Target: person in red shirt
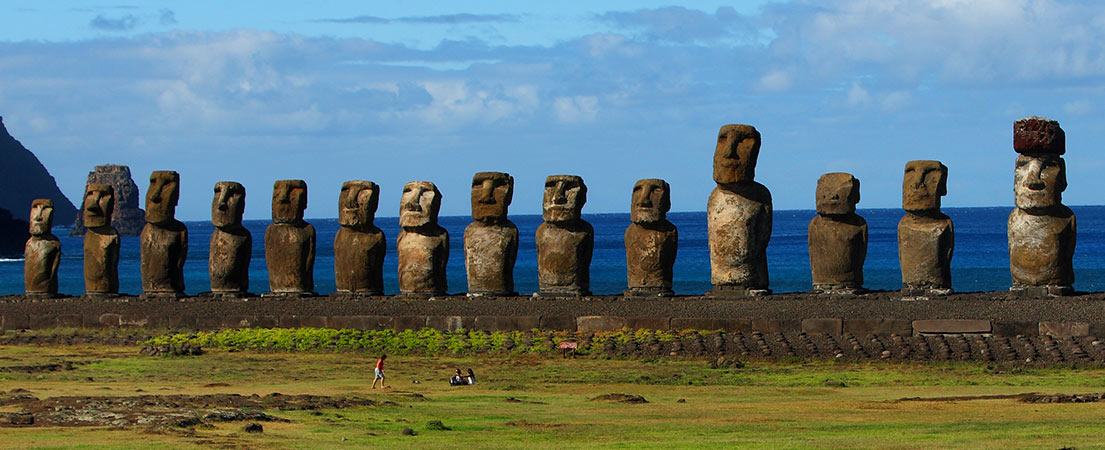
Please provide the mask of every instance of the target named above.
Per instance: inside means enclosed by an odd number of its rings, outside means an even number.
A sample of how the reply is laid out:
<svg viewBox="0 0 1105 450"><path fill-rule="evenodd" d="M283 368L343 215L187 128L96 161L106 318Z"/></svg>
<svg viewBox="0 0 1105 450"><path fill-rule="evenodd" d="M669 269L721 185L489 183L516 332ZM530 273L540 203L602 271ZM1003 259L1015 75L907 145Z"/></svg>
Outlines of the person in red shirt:
<svg viewBox="0 0 1105 450"><path fill-rule="evenodd" d="M385 388L384 362L388 355L384 354L377 360L376 365L374 371L375 373L375 377L372 384L372 388L375 389L377 381L379 381L381 385L381 388Z"/></svg>

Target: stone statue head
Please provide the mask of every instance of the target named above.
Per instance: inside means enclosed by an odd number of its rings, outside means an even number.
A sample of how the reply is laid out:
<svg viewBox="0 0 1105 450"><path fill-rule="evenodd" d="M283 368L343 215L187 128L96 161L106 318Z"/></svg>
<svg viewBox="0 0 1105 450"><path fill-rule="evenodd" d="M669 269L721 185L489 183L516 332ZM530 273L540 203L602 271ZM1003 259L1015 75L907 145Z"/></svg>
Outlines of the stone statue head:
<svg viewBox="0 0 1105 450"><path fill-rule="evenodd" d="M512 200L514 180L509 174L500 172L479 172L474 175L472 185L471 198L472 216L475 221L493 222L505 220L508 213L508 208Z"/></svg>
<svg viewBox="0 0 1105 450"><path fill-rule="evenodd" d="M856 205L860 200L860 182L853 175L846 173L828 173L821 176L818 181L816 193L816 210L818 214L827 215L845 215L854 213Z"/></svg>
<svg viewBox="0 0 1105 450"><path fill-rule="evenodd" d="M902 197L903 209L913 212L918 211L939 210L941 203L940 197L947 194L947 167L938 161L926 160L907 161L903 180Z"/></svg>
<svg viewBox="0 0 1105 450"><path fill-rule="evenodd" d="M442 196L434 184L426 181L414 181L406 184L402 193L400 209L400 226L406 228L415 228L427 225L436 225Z"/></svg>
<svg viewBox="0 0 1105 450"><path fill-rule="evenodd" d="M219 228L235 227L241 226L245 205L245 188L240 183L227 181L224 181L215 183L214 190L214 194L212 206L212 224Z"/></svg>
<svg viewBox="0 0 1105 450"><path fill-rule="evenodd" d="M746 183L754 181L756 163L761 144L761 135L752 125L732 124L721 127L719 132L714 156L713 169L714 182L721 184L733 184Z"/></svg>
<svg viewBox="0 0 1105 450"><path fill-rule="evenodd" d="M174 171L153 171L150 177L150 185L146 197L146 213L145 218L148 223L159 224L174 221L175 211L179 197L179 174Z"/></svg>
<svg viewBox="0 0 1105 450"><path fill-rule="evenodd" d="M1065 134L1057 121L1037 116L1032 116L1016 120L1013 125L1014 149L1019 153L1015 165L1015 181L1014 185L1015 203L1018 208L1029 211L1046 209L1061 204L1061 195L1067 185L1064 160L1060 156L1065 153Z"/></svg>
<svg viewBox="0 0 1105 450"><path fill-rule="evenodd" d="M654 223L666 219L666 214L670 209L670 188L668 183L661 179L643 179L636 182L632 191L631 218L632 223Z"/></svg>
<svg viewBox="0 0 1105 450"><path fill-rule="evenodd" d="M543 202L543 221L554 223L568 222L580 219L582 209L586 201L587 189L582 177L571 175L551 175L546 178Z"/></svg>
<svg viewBox="0 0 1105 450"><path fill-rule="evenodd" d="M82 207L83 213L84 225L89 228L101 227L110 225L115 204L114 195L114 189L112 185L104 184L88 184L86 190Z"/></svg>
<svg viewBox="0 0 1105 450"><path fill-rule="evenodd" d="M31 235L37 236L41 236L50 234L52 226L54 211L54 205L52 199L34 199L31 204L29 231Z"/></svg>
<svg viewBox="0 0 1105 450"><path fill-rule="evenodd" d="M272 218L274 223L292 223L302 221L307 203L307 185L305 181L301 180L279 180L274 183L272 202Z"/></svg>
<svg viewBox="0 0 1105 450"><path fill-rule="evenodd" d="M1061 195L1067 185L1064 160L1059 156L1052 154L1038 154L1038 156L1019 155L1016 160L1015 167L1015 179L1014 190L1016 207L1025 210L1037 210L1049 208L1061 204Z"/></svg>
<svg viewBox="0 0 1105 450"><path fill-rule="evenodd" d="M343 183L339 197L339 222L341 226L357 228L372 225L379 201L379 187L375 182L359 180L352 180Z"/></svg>

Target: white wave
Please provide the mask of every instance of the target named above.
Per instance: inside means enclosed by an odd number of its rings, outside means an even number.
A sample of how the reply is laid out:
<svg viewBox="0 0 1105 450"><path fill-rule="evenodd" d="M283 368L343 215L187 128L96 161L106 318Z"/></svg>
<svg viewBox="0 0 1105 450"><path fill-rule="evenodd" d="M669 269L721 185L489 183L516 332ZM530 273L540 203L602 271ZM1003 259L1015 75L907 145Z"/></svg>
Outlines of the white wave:
<svg viewBox="0 0 1105 450"><path fill-rule="evenodd" d="M7 258L0 258L0 262L21 262L25 260L22 258L17 258L13 259Z"/></svg>

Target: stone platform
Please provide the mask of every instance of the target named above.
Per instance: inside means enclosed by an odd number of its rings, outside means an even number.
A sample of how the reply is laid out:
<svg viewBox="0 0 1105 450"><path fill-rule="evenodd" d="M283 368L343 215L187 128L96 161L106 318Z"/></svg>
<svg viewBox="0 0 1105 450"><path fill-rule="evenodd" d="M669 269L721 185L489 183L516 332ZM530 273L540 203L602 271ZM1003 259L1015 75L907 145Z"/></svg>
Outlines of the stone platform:
<svg viewBox="0 0 1105 450"><path fill-rule="evenodd" d="M393 296L347 297L316 296L279 298L247 297L239 299L191 297L174 300L153 300L129 296L100 300L83 300L78 297L35 299L18 295L0 297L0 329L40 329L56 327L138 327L155 329L205 330L240 327L318 327L364 329L417 329L428 327L444 330L467 329L512 331L537 329L588 332L633 328L681 330L686 329L723 330L731 332L792 333L867 336L947 334L1022 336L1048 335L1058 337L1105 336L1105 292L1061 297L1026 298L1011 292L962 293L922 300L904 300L896 290L846 297L801 293L778 294L748 299L722 299L699 296L642 299L615 295L574 298L551 298L526 296L469 298L462 295L416 298Z"/></svg>

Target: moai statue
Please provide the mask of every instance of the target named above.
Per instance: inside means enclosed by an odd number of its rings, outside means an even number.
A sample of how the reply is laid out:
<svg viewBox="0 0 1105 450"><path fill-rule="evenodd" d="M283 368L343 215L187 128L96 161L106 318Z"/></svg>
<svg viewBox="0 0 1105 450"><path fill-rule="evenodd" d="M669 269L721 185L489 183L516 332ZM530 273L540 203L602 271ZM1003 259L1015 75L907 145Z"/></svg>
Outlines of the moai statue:
<svg viewBox="0 0 1105 450"><path fill-rule="evenodd" d="M423 296L444 295L447 291L446 267L449 255L449 236L447 231L437 223L442 195L433 183L424 181L415 181L405 184L401 199L399 223L401 227L397 241L399 287L401 294L411 296Z"/></svg>
<svg viewBox="0 0 1105 450"><path fill-rule="evenodd" d="M29 229L31 236L26 243L24 256L25 266L25 292L28 297L55 297L58 293L58 285L57 272L59 266L61 254L61 247L59 239L51 233L54 211L54 205L52 199L34 199L31 206Z"/></svg>
<svg viewBox="0 0 1105 450"><path fill-rule="evenodd" d="M374 182L354 180L343 183L339 197L338 211L340 228L334 238L335 276L337 293L344 294L383 295L383 264L386 251L385 233L374 225L374 218L378 207L380 190L378 185Z"/></svg>
<svg viewBox="0 0 1105 450"><path fill-rule="evenodd" d="M954 232L952 220L940 211L941 197L946 195L947 167L938 161L917 160L908 162L905 167L902 198L906 214L898 223L898 248L903 287L901 293L908 297L918 297L932 295L946 295L952 292L950 264L954 248Z"/></svg>
<svg viewBox="0 0 1105 450"><path fill-rule="evenodd" d="M1010 214L1008 225L1008 240L1013 290L1030 296L1051 295L1066 295L1073 292L1074 273L1072 261L1076 242L1076 222L1074 213L1060 201L1067 184L1064 159L1060 156L1065 153L1065 134L1056 121L1040 117L1028 117L1014 122L1014 148L1020 155L1016 158L1014 188L1016 209Z"/></svg>
<svg viewBox="0 0 1105 450"><path fill-rule="evenodd" d="M471 203L473 222L466 227L464 235L465 266L468 284L468 296L505 296L518 294L514 291L513 273L518 247L518 229L507 217L508 208L512 200L514 180L509 174L498 172L481 172L474 175L472 184Z"/></svg>
<svg viewBox="0 0 1105 450"><path fill-rule="evenodd" d="M539 296L561 297L590 295L589 287L589 272L594 242L594 228L581 218L581 211L586 201L587 189L581 177L570 175L553 175L546 178L543 202L543 222L536 231L539 284Z"/></svg>
<svg viewBox="0 0 1105 450"><path fill-rule="evenodd" d="M814 292L845 295L862 293L863 267L866 255L868 239L868 229L865 220L855 213L855 208L860 199L860 182L848 173L829 173L821 176L818 181L816 196L816 210L818 215L810 222L808 230L808 242Z"/></svg>
<svg viewBox="0 0 1105 450"><path fill-rule="evenodd" d="M772 202L770 191L764 186L754 181L755 169L761 144L761 136L753 126L736 124L722 126L719 132L713 160L713 178L717 185L709 197L707 211L712 290L706 295L716 297L736 297L770 295L767 259L767 249L772 230Z"/></svg>
<svg viewBox="0 0 1105 450"><path fill-rule="evenodd" d="M153 171L150 177L150 185L146 197L146 223L140 235L141 273L143 293L148 296L181 296L184 292L183 268L187 252L188 231L184 224L174 218L179 196L179 174L174 171Z"/></svg>
<svg viewBox="0 0 1105 450"><path fill-rule="evenodd" d="M96 298L113 297L119 293L118 270L120 239L118 233L111 225L111 219L114 208L114 189L111 185L101 184L88 184L86 190L82 206L83 214L83 222L87 230L84 236L83 251L86 298Z"/></svg>
<svg viewBox="0 0 1105 450"><path fill-rule="evenodd" d="M265 237L265 255L269 278L270 293L263 296L312 295L314 290L313 272L316 244L316 232L313 226L303 220L304 211L307 205L307 186L304 180L279 180L274 183L272 202L272 218L274 223L267 227Z"/></svg>
<svg viewBox="0 0 1105 450"><path fill-rule="evenodd" d="M246 190L240 183L224 181L215 183L211 214L211 221L215 227L210 240L209 263L209 274L212 293L217 296L234 297L247 296L249 287L249 267L252 254L252 235L242 224L245 205Z"/></svg>
<svg viewBox="0 0 1105 450"><path fill-rule="evenodd" d="M628 290L623 294L628 297L663 297L672 296L673 270L678 244L678 233L676 227L665 217L670 208L670 185L662 179L643 179L636 182L632 192L631 209L631 223L625 232L624 238L626 254Z"/></svg>

